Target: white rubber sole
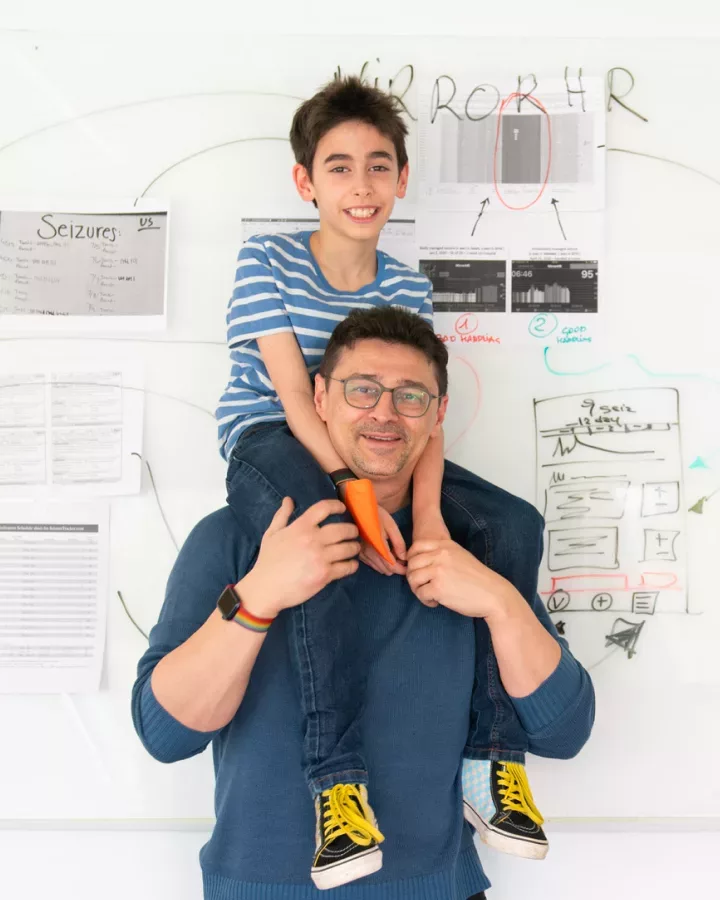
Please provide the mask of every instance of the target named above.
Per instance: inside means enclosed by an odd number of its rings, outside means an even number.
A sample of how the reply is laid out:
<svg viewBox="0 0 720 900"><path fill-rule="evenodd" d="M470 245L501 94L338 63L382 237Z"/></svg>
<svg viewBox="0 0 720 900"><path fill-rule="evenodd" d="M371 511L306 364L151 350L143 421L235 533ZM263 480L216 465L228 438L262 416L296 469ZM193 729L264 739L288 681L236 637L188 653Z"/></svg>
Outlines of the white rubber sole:
<svg viewBox="0 0 720 900"><path fill-rule="evenodd" d="M361 855L353 857L351 860L330 865L316 871L311 869L311 878L316 887L320 890L332 889L379 871L382 867L382 853L379 847L375 846Z"/></svg>
<svg viewBox="0 0 720 900"><path fill-rule="evenodd" d="M463 801L464 817L475 829L482 841L489 846L498 851L529 859L541 860L546 857L548 850L548 843L537 841L526 838L515 838L500 832L484 821L468 803Z"/></svg>

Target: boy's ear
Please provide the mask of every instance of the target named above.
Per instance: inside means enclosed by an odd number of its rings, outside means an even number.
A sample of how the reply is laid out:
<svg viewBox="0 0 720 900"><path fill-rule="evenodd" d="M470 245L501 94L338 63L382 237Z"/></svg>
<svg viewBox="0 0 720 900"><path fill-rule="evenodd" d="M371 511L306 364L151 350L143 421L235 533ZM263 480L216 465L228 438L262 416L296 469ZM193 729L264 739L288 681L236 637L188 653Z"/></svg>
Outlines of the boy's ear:
<svg viewBox="0 0 720 900"><path fill-rule="evenodd" d="M305 201L309 202L315 200L315 192L307 169L302 164L295 164L292 171L293 180L299 195Z"/></svg>
<svg viewBox="0 0 720 900"><path fill-rule="evenodd" d="M405 197L407 190L409 175L409 165L407 162L400 172L396 192L396 197L401 200Z"/></svg>

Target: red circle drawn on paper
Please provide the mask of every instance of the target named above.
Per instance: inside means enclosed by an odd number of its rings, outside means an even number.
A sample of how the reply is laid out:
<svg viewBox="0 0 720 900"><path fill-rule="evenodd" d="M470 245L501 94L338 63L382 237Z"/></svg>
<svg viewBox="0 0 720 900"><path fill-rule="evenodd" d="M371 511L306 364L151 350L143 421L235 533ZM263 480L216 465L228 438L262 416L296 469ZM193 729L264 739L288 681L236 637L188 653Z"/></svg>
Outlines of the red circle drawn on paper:
<svg viewBox="0 0 720 900"><path fill-rule="evenodd" d="M478 324L478 320L474 313L464 313L455 321L454 330L460 335L473 333L477 330ZM466 323L464 327L462 323Z"/></svg>
<svg viewBox="0 0 720 900"><path fill-rule="evenodd" d="M518 211L527 209L538 202L548 184L552 159L552 140L550 120L547 110L541 102L531 94L526 94L518 92L513 92L502 102L499 112L495 146L493 158L493 182L495 191L501 203L508 209ZM497 162L503 113L510 102L519 97L529 99L539 107L545 116L548 136L548 161L543 183L536 197L529 203L523 206L512 206L505 201L500 192L497 180Z"/></svg>

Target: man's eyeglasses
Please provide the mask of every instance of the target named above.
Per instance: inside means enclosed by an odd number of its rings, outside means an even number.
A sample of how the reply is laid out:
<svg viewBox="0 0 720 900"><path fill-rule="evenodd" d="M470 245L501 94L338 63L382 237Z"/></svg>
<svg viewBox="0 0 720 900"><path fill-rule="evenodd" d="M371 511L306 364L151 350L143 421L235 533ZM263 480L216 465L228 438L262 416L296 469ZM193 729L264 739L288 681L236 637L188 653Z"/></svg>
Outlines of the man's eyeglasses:
<svg viewBox="0 0 720 900"><path fill-rule="evenodd" d="M398 414L408 417L421 417L427 412L432 399L438 399L439 395L433 394L420 386L410 385L388 388L373 379L355 376L343 379L328 377L330 379L343 384L345 400L352 407L364 409L374 408L379 402L382 395L386 392L391 392L394 409Z"/></svg>

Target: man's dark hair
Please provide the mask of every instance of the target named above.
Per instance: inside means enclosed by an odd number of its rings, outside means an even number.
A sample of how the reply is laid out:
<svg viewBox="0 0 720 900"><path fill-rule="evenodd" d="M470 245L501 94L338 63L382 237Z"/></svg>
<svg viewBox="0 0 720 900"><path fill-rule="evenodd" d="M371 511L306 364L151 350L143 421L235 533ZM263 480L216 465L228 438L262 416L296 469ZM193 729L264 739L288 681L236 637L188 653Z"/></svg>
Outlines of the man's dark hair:
<svg viewBox="0 0 720 900"><path fill-rule="evenodd" d="M412 347L422 352L433 366L439 386L439 395L444 396L447 392L448 380L447 373L448 353L444 344L435 333L431 325L418 315L396 307L387 306L361 310L354 310L333 330L319 369L319 374L326 379L332 375L342 350L353 347L358 340L374 339Z"/></svg>
<svg viewBox="0 0 720 900"><path fill-rule="evenodd" d="M301 104L294 115L290 131L290 142L297 162L305 167L311 178L314 158L318 144L324 135L336 126L348 121L361 121L373 126L394 145L400 171L408 161L405 140L409 130L401 117L402 103L396 97L364 82L357 76L341 76L331 81L312 97Z"/></svg>

